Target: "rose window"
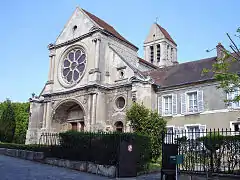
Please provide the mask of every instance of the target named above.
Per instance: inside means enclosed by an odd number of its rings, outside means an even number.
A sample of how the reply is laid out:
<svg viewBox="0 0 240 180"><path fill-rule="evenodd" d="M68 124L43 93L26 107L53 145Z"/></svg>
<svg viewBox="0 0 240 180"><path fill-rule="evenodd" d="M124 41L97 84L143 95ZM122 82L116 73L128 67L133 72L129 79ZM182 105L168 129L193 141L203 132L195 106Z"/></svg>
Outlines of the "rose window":
<svg viewBox="0 0 240 180"><path fill-rule="evenodd" d="M81 49L77 49L70 51L65 57L63 63L62 74L63 78L67 83L71 83L76 82L79 80L80 80L81 76L82 76L85 69L86 63L86 57L85 52Z"/></svg>

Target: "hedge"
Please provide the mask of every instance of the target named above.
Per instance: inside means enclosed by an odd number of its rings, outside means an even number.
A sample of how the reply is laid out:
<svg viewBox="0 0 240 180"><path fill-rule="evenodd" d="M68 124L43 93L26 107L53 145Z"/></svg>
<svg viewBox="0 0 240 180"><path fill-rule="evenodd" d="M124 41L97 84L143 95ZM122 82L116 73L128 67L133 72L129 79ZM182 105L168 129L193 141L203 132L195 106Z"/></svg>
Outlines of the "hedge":
<svg viewBox="0 0 240 180"><path fill-rule="evenodd" d="M45 157L52 157L71 160L76 161L86 161L104 165L113 165L117 166L119 162L119 158L120 144L124 141L131 142L135 150L137 171L139 172L148 169L148 166L151 161L151 148L150 140L148 136L141 135L133 133L94 133L84 132L68 131L70 132L61 133L59 134L60 138L60 145L47 146L41 145L30 145L7 143L0 143L0 148L18 149L29 150L33 151L44 152Z"/></svg>
<svg viewBox="0 0 240 180"><path fill-rule="evenodd" d="M52 147L52 154L56 157L73 160L84 161L88 161L93 162L97 164L108 165L117 165L119 160L119 156L120 144L124 141L130 142L136 150L136 159L137 167L138 171L148 168L148 164L151 160L150 139L146 136L141 135L133 133L94 133L84 132L68 131L70 132L60 133L60 137L61 141L60 146L56 146Z"/></svg>

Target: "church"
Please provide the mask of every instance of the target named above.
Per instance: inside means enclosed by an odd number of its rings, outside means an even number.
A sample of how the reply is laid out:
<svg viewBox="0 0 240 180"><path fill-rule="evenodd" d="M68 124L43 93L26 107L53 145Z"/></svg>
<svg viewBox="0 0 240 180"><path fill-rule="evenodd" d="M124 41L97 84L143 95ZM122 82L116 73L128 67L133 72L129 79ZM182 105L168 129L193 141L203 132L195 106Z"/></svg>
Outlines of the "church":
<svg viewBox="0 0 240 180"><path fill-rule="evenodd" d="M220 49L224 48L220 43L216 47L216 57L183 63L178 63L177 56L177 44L166 30L158 24L154 23L150 28L149 33L144 42L144 58L138 57L138 48L122 36L108 23L87 11L81 8L77 7L53 45L49 43L49 72L48 79L39 96L31 96L30 101L30 114L26 140L26 144L33 144L38 143L41 134L45 132L55 133L69 130L84 131L113 131L128 132L132 130L125 119L126 110L134 102L138 102L153 110L157 110L167 121L167 129L174 130L202 131L208 128L232 128L239 132L240 122L238 120L240 103L233 103L227 106L223 99L228 96L220 89L216 88L218 83L213 79L213 73L202 77L202 69L211 67L222 54ZM236 66L234 70L239 70L240 66Z"/></svg>

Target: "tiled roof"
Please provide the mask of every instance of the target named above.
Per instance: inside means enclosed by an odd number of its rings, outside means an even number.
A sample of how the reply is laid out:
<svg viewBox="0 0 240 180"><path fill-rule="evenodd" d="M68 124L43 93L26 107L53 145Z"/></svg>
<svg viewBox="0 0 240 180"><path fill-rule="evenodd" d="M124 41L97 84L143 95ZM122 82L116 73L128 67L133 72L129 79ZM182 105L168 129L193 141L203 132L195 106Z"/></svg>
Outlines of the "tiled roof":
<svg viewBox="0 0 240 180"><path fill-rule="evenodd" d="M121 35L110 25L101 19L87 11L83 9L82 9L92 20L105 30L109 33L113 35L115 37L132 46L138 49L138 47L137 47L133 44L127 40Z"/></svg>
<svg viewBox="0 0 240 180"><path fill-rule="evenodd" d="M177 45L168 32L162 27L158 24L157 25L166 38L167 39L171 42L177 46Z"/></svg>
<svg viewBox="0 0 240 180"><path fill-rule="evenodd" d="M145 72L143 73L146 75L150 75L154 81L155 84L160 85L161 88L169 87L174 86L181 85L198 82L213 79L213 73L209 72L208 74L202 75L202 72L204 68L209 69L211 69L214 62L216 62L216 57L213 57L209 58L196 61L188 62L180 64L176 64L176 65L163 68L160 68L156 70ZM238 67L240 71L240 63Z"/></svg>
<svg viewBox="0 0 240 180"><path fill-rule="evenodd" d="M155 69L159 68L158 67L151 63L139 57L138 56L139 61L144 64L146 64L146 65L151 67Z"/></svg>

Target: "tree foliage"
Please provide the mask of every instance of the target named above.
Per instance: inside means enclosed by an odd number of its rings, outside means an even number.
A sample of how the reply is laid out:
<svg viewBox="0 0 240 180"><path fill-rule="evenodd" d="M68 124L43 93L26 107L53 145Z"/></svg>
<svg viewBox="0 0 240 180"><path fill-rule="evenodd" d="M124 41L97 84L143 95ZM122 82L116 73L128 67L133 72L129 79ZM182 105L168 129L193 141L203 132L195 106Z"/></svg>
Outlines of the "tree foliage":
<svg viewBox="0 0 240 180"><path fill-rule="evenodd" d="M25 143L26 131L27 131L29 115L29 103L26 103L12 102L9 100L3 101L5 102L0 103L0 128L2 133L4 128L5 127L9 120L3 113L7 108L9 106L11 106L12 111L13 110L15 122L14 135L12 139L11 138L11 142L22 144ZM4 139L0 139L0 141L5 141ZM3 136L2 134L1 137Z"/></svg>
<svg viewBox="0 0 240 180"><path fill-rule="evenodd" d="M21 144L25 143L26 134L28 126L29 114L29 103L13 103L13 107L15 114L16 123L16 127L13 141L16 143Z"/></svg>
<svg viewBox="0 0 240 180"><path fill-rule="evenodd" d="M150 137L151 141L151 152L153 161L156 161L159 157L161 153L162 137L162 132L166 132L166 121L161 117L159 115L156 111L152 111L145 107L143 104L133 103L133 105L127 110L126 117L127 121L129 121L131 126L135 132L147 135Z"/></svg>
<svg viewBox="0 0 240 180"><path fill-rule="evenodd" d="M222 53L223 51L223 55L221 58L217 58L217 61L213 64L211 69L203 69L203 75L207 74L207 73L211 72L214 74L214 78L219 82L219 84L217 88L219 88L223 89L226 93L230 93L235 91L235 90L240 88L240 85L239 72L234 71L230 70L236 65L238 65L235 63L239 63L240 59L240 52L235 43L229 35L228 33L227 35L228 37L231 42L231 43L230 47L233 52L229 52L231 51L225 49L221 49ZM233 102L240 101L240 94L233 99L225 99L226 102L233 101ZM240 34L240 28L238 28L237 33ZM238 37L240 37L240 36L236 35Z"/></svg>
<svg viewBox="0 0 240 180"><path fill-rule="evenodd" d="M16 125L15 120L15 116L13 108L10 100L8 100L4 103L7 105L5 105L1 115L0 122L0 135L1 141L8 142L12 142L13 140Z"/></svg>

